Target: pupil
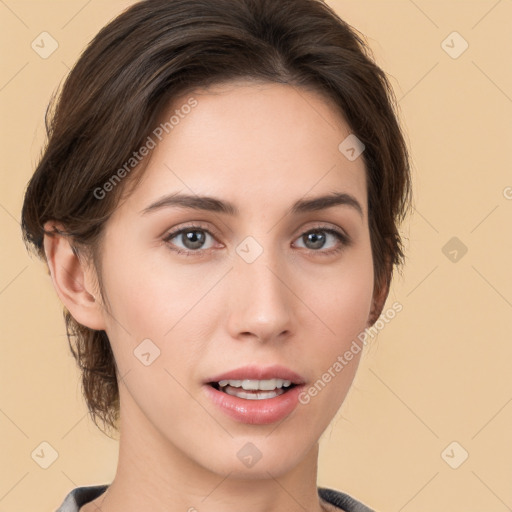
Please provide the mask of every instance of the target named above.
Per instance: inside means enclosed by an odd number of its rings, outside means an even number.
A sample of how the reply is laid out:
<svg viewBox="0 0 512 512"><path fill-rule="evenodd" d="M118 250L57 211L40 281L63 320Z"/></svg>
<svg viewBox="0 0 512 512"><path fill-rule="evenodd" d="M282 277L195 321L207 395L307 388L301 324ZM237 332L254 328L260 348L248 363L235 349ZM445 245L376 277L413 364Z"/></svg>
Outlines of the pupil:
<svg viewBox="0 0 512 512"><path fill-rule="evenodd" d="M200 248L200 247L204 242L204 234L200 231L189 231L187 232L186 233L186 237L187 242L189 242L193 245L190 247L189 245L189 248L194 249ZM197 234L200 233L199 237Z"/></svg>
<svg viewBox="0 0 512 512"><path fill-rule="evenodd" d="M321 248L323 245L325 241L325 235L323 234L319 236L318 234L314 233L308 233L310 234L306 235L310 241L312 241L315 248Z"/></svg>

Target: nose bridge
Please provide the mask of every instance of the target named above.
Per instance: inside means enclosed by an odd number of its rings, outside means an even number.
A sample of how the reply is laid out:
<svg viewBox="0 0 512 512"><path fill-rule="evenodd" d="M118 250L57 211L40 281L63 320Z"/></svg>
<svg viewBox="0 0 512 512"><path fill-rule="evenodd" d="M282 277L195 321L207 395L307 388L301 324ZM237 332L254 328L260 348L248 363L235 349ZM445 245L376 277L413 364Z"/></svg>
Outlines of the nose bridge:
<svg viewBox="0 0 512 512"><path fill-rule="evenodd" d="M264 248L259 249L260 254L254 253L259 250L253 240L247 240L239 245L237 250L232 277L230 319L229 323L232 336L237 337L243 334L251 334L262 340L271 339L291 329L291 292L288 288L283 258L276 249Z"/></svg>

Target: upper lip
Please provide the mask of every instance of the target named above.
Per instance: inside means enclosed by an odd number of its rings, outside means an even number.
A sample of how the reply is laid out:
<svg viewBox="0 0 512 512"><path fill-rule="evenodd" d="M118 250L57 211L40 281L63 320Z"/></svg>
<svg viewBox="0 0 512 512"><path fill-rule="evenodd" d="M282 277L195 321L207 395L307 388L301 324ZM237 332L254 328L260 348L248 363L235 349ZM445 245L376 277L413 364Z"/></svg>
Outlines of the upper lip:
<svg viewBox="0 0 512 512"><path fill-rule="evenodd" d="M299 385L305 383L304 379L297 373L281 365L275 365L263 367L252 365L240 367L212 377L205 380L205 384L216 383L222 380L263 380L275 378L291 381L294 384Z"/></svg>

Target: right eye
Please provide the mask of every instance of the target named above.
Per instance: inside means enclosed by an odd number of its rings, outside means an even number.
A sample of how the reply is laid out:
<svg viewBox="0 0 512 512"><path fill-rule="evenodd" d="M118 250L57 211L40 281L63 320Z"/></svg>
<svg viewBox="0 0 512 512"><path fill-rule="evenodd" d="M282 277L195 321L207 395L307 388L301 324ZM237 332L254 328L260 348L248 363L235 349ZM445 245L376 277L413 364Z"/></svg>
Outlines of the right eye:
<svg viewBox="0 0 512 512"><path fill-rule="evenodd" d="M213 235L207 230L200 226L194 225L190 225L173 231L167 234L163 240L168 245L170 249L180 254L184 254L188 256L193 255L203 255L204 251L208 251L212 247L204 249L203 247L209 236L213 239ZM177 246L175 242L170 242L175 239L176 239L182 243L184 247Z"/></svg>

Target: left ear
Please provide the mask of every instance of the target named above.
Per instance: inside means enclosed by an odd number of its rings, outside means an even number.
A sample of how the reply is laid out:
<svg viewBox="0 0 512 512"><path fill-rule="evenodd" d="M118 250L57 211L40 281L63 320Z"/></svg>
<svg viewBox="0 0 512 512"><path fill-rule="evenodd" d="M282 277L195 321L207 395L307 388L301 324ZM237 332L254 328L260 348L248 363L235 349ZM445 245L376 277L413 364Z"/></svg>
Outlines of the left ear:
<svg viewBox="0 0 512 512"><path fill-rule="evenodd" d="M388 296L390 288L390 284L392 272L392 266L388 260L386 263L386 268L385 273L380 280L380 282L376 282L374 288L371 310L367 322L367 328L371 327L378 319L381 314Z"/></svg>

